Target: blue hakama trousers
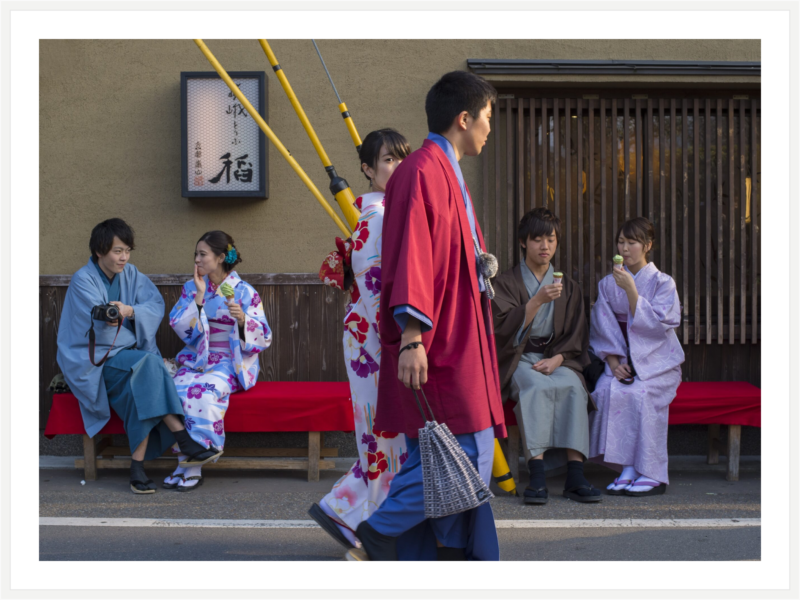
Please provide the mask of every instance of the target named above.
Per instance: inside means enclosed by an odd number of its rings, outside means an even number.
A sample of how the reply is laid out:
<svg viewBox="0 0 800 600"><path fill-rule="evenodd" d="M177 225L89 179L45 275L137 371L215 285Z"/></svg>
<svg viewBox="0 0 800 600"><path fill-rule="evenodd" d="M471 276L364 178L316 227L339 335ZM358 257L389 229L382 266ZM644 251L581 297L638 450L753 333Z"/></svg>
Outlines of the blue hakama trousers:
<svg viewBox="0 0 800 600"><path fill-rule="evenodd" d="M151 460L160 456L176 442L174 436L163 421L163 417L169 414L175 414L182 418L183 409L173 381L159 356L141 350L127 349L119 352L103 364L103 375L110 406L122 419L132 453L149 434L145 460Z"/></svg>
<svg viewBox="0 0 800 600"><path fill-rule="evenodd" d="M391 483L389 495L375 513L368 519L368 523L380 533L397 538L398 560L437 560L437 540L444 546L454 548L464 548L468 560L499 560L499 547L492 509L488 502L475 509L437 519L426 519L424 514L423 481L418 439L407 438L409 457ZM457 440L486 483L490 481L494 447L494 435L492 427L479 432L456 435Z"/></svg>

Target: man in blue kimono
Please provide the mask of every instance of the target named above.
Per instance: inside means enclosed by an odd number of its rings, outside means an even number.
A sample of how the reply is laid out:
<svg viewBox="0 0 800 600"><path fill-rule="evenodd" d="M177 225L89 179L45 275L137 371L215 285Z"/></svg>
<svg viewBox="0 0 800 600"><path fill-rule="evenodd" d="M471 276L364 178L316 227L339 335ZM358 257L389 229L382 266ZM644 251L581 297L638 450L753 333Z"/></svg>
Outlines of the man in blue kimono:
<svg viewBox="0 0 800 600"><path fill-rule="evenodd" d="M165 367L155 342L155 336L164 315L165 305L160 293L153 283L128 262L134 246L134 232L122 219L105 220L93 229L90 240L91 257L88 263L74 274L68 288L59 326L57 361L71 390L78 399L86 433L92 437L106 425L112 407L123 421L132 454L130 478L131 492L138 494L155 493L156 485L144 474L143 461L156 458L177 441L182 453L188 456L188 465L202 465L222 454L213 448L209 450L192 440L183 425L183 409L170 374ZM92 307L112 304L118 309L121 320L110 322L92 319ZM95 341L94 354L90 359L89 329L93 329Z"/></svg>

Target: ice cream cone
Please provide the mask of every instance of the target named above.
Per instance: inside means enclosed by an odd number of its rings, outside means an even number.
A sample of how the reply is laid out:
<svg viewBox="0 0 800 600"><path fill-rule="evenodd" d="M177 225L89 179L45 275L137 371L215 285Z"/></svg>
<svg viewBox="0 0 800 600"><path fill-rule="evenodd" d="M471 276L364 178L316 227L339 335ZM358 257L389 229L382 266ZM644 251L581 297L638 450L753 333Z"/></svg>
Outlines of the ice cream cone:
<svg viewBox="0 0 800 600"><path fill-rule="evenodd" d="M234 288L226 282L220 286L220 291L222 295L226 298L226 301L230 302L234 297Z"/></svg>

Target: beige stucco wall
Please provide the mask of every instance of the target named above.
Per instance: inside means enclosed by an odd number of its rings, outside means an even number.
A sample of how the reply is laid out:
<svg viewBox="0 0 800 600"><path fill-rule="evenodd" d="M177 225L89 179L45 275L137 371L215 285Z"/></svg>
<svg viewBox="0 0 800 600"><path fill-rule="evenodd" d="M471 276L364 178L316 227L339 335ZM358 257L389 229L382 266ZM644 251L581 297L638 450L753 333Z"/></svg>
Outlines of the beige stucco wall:
<svg viewBox="0 0 800 600"><path fill-rule="evenodd" d="M151 41L126 40L94 41L41 41L40 46L40 274L68 274L87 261L89 232L98 221L117 215L127 220L138 233L133 261L145 273L189 273L195 241L205 230L221 228L234 236L244 258L239 272L316 272L339 231L277 151L270 145L269 200L237 199L230 200L186 199L180 195L180 72L213 70L191 40ZM446 71L466 68L466 58L505 58L699 60L760 61L759 40L543 40L382 41L368 40L321 40L319 44L335 82L362 136L377 127L394 126L418 148L427 132L423 100L429 87ZM335 97L309 40L277 40L270 43L332 161L357 194L368 191L353 146L337 110ZM269 89L269 124L327 198L327 175L256 41L205 40L226 70L266 70ZM465 158L461 167L478 204L482 193L478 158ZM556 86L566 82L549 77L493 78L494 83ZM703 78L626 78L613 80L697 85ZM708 84L748 85L754 78L705 78ZM593 86L609 78L580 78Z"/></svg>

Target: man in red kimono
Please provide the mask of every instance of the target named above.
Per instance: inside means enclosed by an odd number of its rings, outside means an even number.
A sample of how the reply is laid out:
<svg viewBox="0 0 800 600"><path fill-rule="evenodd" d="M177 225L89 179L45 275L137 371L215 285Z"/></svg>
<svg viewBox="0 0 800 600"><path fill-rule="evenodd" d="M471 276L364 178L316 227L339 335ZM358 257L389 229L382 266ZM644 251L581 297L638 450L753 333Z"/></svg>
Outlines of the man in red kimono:
<svg viewBox="0 0 800 600"><path fill-rule="evenodd" d="M423 488L417 430L425 425L412 391L423 387L437 422L446 423L487 484L490 480L495 436L506 437L489 300L478 257L485 245L458 162L465 156L478 156L489 134L494 87L473 74L457 70L443 76L429 91L425 105L430 133L420 149L409 155L397 168L387 186L382 248L382 296L380 310L382 373L379 382L375 430L404 432L408 438L408 457L391 484L390 494L378 510L356 530L364 550L349 550L348 560L499 560L499 548L490 503L446 518L425 520L423 505Z"/></svg>

